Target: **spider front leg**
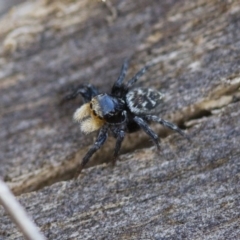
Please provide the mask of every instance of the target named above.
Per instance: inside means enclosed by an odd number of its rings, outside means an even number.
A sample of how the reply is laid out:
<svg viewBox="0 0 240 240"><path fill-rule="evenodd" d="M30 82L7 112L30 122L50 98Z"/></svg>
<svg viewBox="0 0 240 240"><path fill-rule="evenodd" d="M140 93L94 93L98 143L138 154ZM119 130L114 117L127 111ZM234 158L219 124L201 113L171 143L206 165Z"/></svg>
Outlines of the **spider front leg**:
<svg viewBox="0 0 240 240"><path fill-rule="evenodd" d="M148 123L141 118L136 116L133 119L145 132L146 133L149 135L156 145L158 149L159 150L160 150L160 146L159 139L158 135L149 127Z"/></svg>
<svg viewBox="0 0 240 240"><path fill-rule="evenodd" d="M89 102L94 96L98 95L98 91L93 85L89 84L85 84L85 85L80 86L73 90L71 93L64 97L64 100L71 100L75 98L79 95L81 95L83 98L85 102Z"/></svg>
<svg viewBox="0 0 240 240"><path fill-rule="evenodd" d="M127 72L128 68L128 60L125 60L122 66L120 74L117 80L114 84L112 88L111 92L113 95L121 97L124 93L126 91L125 87L126 86L122 84Z"/></svg>
<svg viewBox="0 0 240 240"><path fill-rule="evenodd" d="M112 162L114 166L115 165L117 158L119 154L120 149L125 136L126 125L127 113L126 111L123 111L122 115L124 116L124 120L120 123L117 125L113 125L111 124L109 125L114 137L117 139L114 151L114 157Z"/></svg>
<svg viewBox="0 0 240 240"><path fill-rule="evenodd" d="M93 154L103 145L106 140L108 136L107 131L108 131L108 127L109 126L105 125L100 129L100 131L95 142L91 147L84 157L83 157L82 161L80 165L80 167L76 174L76 178L78 176L84 167L88 162Z"/></svg>
<svg viewBox="0 0 240 240"><path fill-rule="evenodd" d="M117 158L119 154L120 149L125 136L125 131L122 129L118 129L120 128L113 130L114 132L114 136L115 136L117 140L116 141L115 149L114 150L114 157L112 161L113 165L114 166L117 160Z"/></svg>
<svg viewBox="0 0 240 240"><path fill-rule="evenodd" d="M166 127L167 127L172 130L177 132L184 137L189 141L190 141L189 135L188 137L179 127L174 124L163 119L157 116L151 115L147 115L143 117L146 119L146 120L156 122L161 124Z"/></svg>
<svg viewBox="0 0 240 240"><path fill-rule="evenodd" d="M114 152L114 157L112 162L114 167L115 163L116 165L117 158L119 154L120 149L124 138L125 136L125 132L122 130L121 129L118 133L118 137L117 138L115 147Z"/></svg>

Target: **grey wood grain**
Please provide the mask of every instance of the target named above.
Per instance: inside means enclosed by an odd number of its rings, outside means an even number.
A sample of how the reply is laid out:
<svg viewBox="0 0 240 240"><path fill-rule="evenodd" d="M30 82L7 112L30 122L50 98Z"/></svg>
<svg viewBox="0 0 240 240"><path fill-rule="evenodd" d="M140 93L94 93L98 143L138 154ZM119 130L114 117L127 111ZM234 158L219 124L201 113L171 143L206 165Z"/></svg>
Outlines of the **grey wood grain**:
<svg viewBox="0 0 240 240"><path fill-rule="evenodd" d="M1 101L0 122L0 174L17 195L20 201L48 239L237 239L239 235L239 197L240 190L239 183L240 171L239 156L240 118L239 97L240 77L239 73L240 39L240 1L223 1L211 0L187 1L122 1L116 0L107 5L99 1L48 1L28 2L0 20L0 57L0 97ZM132 57L128 78L147 62L152 61L157 62L140 81L137 86L153 86L165 93L165 103L158 109L161 116L184 127L192 139L191 143L176 134L156 125L151 126L162 138L162 152L158 152L143 132L127 136L124 142L120 159L114 168L101 162L111 161L114 143L111 138L92 160L89 168L84 170L77 180L72 179L77 166L93 141L94 135L84 136L72 121L72 113L82 102L80 98L72 102L61 104L61 100L71 86L89 82L96 85L103 91L108 91L117 77L122 62L125 57ZM21 235L5 213L0 208L0 239L22 239Z"/></svg>

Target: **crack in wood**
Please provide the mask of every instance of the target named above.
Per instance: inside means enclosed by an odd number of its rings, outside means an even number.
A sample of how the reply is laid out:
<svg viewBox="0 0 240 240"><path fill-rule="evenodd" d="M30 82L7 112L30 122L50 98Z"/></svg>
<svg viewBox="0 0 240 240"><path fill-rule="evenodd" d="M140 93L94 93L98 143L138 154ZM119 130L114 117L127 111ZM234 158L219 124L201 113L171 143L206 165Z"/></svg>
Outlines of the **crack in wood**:
<svg viewBox="0 0 240 240"><path fill-rule="evenodd" d="M7 183L12 191L17 195L28 192L38 190L46 186L48 186L60 181L68 180L73 178L76 171L82 158L89 147L80 150L66 160L60 165L55 167L51 166L43 168L26 176L13 179ZM197 103L189 106L171 115L170 116L171 121L175 122L178 126L188 128L192 127L191 121L195 119L200 119L203 117L208 117L213 109L221 109L233 102L239 101L240 97L240 78L236 78L231 81L233 83L219 86L208 95L208 97ZM151 146L151 142L149 142L149 138L142 132L138 132L127 136L123 144L121 153L129 153L147 146ZM108 141L106 145L99 150L93 157L88 167L91 166L100 164L104 162L110 162L112 158L112 154L115 143L114 141ZM171 131L158 125L152 126L153 130L157 132L160 137L165 137L171 134Z"/></svg>

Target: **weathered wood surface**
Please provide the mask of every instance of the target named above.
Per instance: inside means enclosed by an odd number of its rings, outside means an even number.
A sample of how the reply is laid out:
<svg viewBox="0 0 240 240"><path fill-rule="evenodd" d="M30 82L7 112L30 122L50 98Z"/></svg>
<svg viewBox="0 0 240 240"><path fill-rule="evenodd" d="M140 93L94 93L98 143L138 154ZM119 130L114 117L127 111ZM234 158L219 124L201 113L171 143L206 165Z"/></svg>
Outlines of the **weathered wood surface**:
<svg viewBox="0 0 240 240"><path fill-rule="evenodd" d="M1 165L0 174L16 194L23 194L18 198L48 239L218 239L236 239L240 233L239 228L240 206L239 202L240 152L240 108L239 98L240 76L239 58L240 54L240 1L218 1L214 0L188 1L172 1L167 4L162 1L145 1L111 1L108 7L100 1L48 1L28 2L10 13L1 20L0 39L0 82L1 120L0 137L1 144L0 161ZM103 91L107 91L117 76L123 59L132 55L130 76L148 61L156 60L156 65L144 76L137 86L151 86L162 89L166 96L164 105L160 108L162 116L171 119L186 129L192 140L191 144L176 134L165 130L161 127L152 125L160 136L168 136L162 140L162 153L158 154L145 135L141 132L128 136L124 142L120 160L114 170L108 165L95 165L111 159L114 143L111 138L94 158L91 164L96 166L84 170L77 180L71 180L81 158L93 141L94 135L87 137L81 134L77 126L71 121L71 115L81 102L80 98L70 103L60 104L61 99L70 85L90 82L98 86ZM22 236L0 208L0 239L18 239Z"/></svg>

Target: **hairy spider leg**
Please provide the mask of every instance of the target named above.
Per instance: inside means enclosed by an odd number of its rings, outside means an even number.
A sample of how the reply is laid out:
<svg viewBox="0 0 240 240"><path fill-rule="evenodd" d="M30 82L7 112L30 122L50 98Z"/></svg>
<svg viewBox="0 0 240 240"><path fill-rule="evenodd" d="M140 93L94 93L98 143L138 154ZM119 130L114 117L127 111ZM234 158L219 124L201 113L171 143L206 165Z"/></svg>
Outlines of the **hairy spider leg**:
<svg viewBox="0 0 240 240"><path fill-rule="evenodd" d="M146 119L146 120L156 122L163 125L164 126L172 130L177 132L184 137L190 141L189 135L188 137L179 127L174 124L163 119L157 116L151 115L147 115L143 117Z"/></svg>
<svg viewBox="0 0 240 240"><path fill-rule="evenodd" d="M80 168L76 175L76 177L78 176L84 167L88 162L93 154L104 144L108 136L108 126L106 125L104 125L100 130L96 140L94 144L91 147L83 158L81 163Z"/></svg>
<svg viewBox="0 0 240 240"><path fill-rule="evenodd" d="M112 88L111 93L115 95L119 95L120 98L123 92L124 93L125 88L122 84L127 72L129 64L128 65L128 60L126 59L123 64L121 70L120 74L117 80L114 84ZM121 89L122 88L124 89Z"/></svg>
<svg viewBox="0 0 240 240"><path fill-rule="evenodd" d="M119 128L118 129L116 132L117 135L115 148L114 151L113 165L115 165L117 158L119 154L120 149L124 138L125 136L125 131L123 129Z"/></svg>
<svg viewBox="0 0 240 240"><path fill-rule="evenodd" d="M152 138L158 149L159 150L160 150L160 146L159 139L158 135L148 126L148 123L141 118L137 116L136 115L133 119L145 132L146 133Z"/></svg>
<svg viewBox="0 0 240 240"><path fill-rule="evenodd" d="M135 83L136 83L141 76L145 74L144 73L153 65L151 64L147 64L147 65L143 67L140 71L136 73L134 77L129 80L127 84L127 88L133 87L131 86Z"/></svg>
<svg viewBox="0 0 240 240"><path fill-rule="evenodd" d="M124 117L125 115L125 120L121 122L119 126L117 128L113 125L109 125L114 137L116 138L116 143L114 151L113 165L115 165L117 158L118 157L122 142L123 141L125 136L126 120L127 114L125 110L123 113Z"/></svg>
<svg viewBox="0 0 240 240"><path fill-rule="evenodd" d="M80 86L74 90L73 91L73 92L68 95L63 99L66 100L70 100L75 98L79 95L81 95L83 98L85 102L87 102L91 101L91 100L94 96L98 95L98 91L94 86L90 84L88 84Z"/></svg>
<svg viewBox="0 0 240 240"><path fill-rule="evenodd" d="M129 64L127 59L125 60L124 61L124 62L122 66L120 74L117 80L114 84L113 87L119 87L121 86L124 79L126 75L128 68Z"/></svg>

